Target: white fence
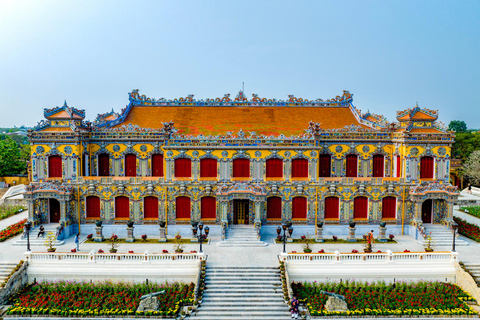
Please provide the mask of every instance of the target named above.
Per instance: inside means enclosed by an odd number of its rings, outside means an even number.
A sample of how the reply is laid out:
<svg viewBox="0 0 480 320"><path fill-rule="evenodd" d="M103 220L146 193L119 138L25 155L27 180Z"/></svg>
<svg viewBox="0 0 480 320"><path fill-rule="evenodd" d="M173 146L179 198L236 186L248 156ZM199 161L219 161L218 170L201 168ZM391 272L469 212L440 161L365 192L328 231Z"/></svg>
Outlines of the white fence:
<svg viewBox="0 0 480 320"><path fill-rule="evenodd" d="M27 272L29 282L46 280L51 281L60 280L105 281L103 280L119 281L142 282L146 280L158 282L170 281L195 282L200 268L200 262L207 257L202 253L186 253L176 254L151 253L147 251L143 253L97 253L93 250L88 253L38 253L26 252L25 255L29 265Z"/></svg>
<svg viewBox="0 0 480 320"><path fill-rule="evenodd" d="M458 254L454 252L393 252L389 251L382 253L341 253L337 251L333 253L304 254L300 253L283 253L278 257L284 261L291 280L296 282L303 281L334 281L352 279L364 281L381 280L388 282L398 281L407 281L432 280L455 282L455 263Z"/></svg>

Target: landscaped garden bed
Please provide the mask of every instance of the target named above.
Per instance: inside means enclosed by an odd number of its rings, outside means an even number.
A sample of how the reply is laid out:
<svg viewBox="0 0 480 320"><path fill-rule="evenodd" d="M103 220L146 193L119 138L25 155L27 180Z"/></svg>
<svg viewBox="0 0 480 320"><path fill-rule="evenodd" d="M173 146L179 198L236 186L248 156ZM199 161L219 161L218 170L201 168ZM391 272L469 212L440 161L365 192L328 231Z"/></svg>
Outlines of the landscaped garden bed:
<svg viewBox="0 0 480 320"><path fill-rule="evenodd" d="M480 227L474 224L469 223L464 220L457 217L454 217L454 221L458 224L458 233L473 240L477 242L480 242Z"/></svg>
<svg viewBox="0 0 480 320"><path fill-rule="evenodd" d="M116 283L109 282L95 283L71 282L61 281L59 282L47 282L31 285L22 290L13 300L13 306L7 310L8 315L51 315L76 317L81 316L117 316L121 317L128 316L140 316L173 317L178 313L181 306L194 303L194 283L186 284L181 283L165 284L150 283L146 284ZM159 311L153 311L137 312L141 295L165 290L165 294L158 296L160 307Z"/></svg>
<svg viewBox="0 0 480 320"><path fill-rule="evenodd" d="M0 205L0 220L5 219L9 217L24 211L26 209L25 207L21 205L18 205L6 204L5 203Z"/></svg>
<svg viewBox="0 0 480 320"><path fill-rule="evenodd" d="M476 217L479 218L480 218L480 206L468 206L466 207L461 207L459 210Z"/></svg>
<svg viewBox="0 0 480 320"><path fill-rule="evenodd" d="M27 219L23 219L23 220L11 225L4 229L0 231L0 242L6 241L10 238L22 233L24 225L27 221Z"/></svg>
<svg viewBox="0 0 480 320"><path fill-rule="evenodd" d="M443 316L466 315L478 315L475 311L468 306L464 301L470 301L474 299L457 286L449 283L431 282L386 284L382 282L370 284L352 281L348 282L306 283L292 283L291 287L298 299L306 304L311 316L385 316L389 315L398 316L411 316L428 315ZM349 311L345 312L330 312L325 310L324 306L329 297L319 291L333 292L345 296Z"/></svg>

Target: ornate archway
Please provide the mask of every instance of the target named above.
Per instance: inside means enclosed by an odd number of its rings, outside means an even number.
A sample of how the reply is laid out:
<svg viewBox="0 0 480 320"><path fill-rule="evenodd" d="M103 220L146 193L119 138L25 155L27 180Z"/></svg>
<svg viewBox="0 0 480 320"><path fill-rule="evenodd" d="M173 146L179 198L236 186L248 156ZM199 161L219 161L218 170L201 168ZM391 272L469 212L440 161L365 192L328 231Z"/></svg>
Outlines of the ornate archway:
<svg viewBox="0 0 480 320"><path fill-rule="evenodd" d="M424 185L416 186L410 188L410 199L414 205L414 220L416 224L429 223L444 223L449 225L453 220L453 204L458 198L459 193L456 186L454 186L436 183L432 183Z"/></svg>

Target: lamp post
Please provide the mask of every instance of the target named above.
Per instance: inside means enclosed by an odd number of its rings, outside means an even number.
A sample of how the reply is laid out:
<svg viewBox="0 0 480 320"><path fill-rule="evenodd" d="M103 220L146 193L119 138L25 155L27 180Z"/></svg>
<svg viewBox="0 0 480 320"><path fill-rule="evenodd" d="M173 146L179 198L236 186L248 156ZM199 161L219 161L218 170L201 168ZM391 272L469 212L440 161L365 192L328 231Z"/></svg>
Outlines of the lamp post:
<svg viewBox="0 0 480 320"><path fill-rule="evenodd" d="M27 221L24 226L25 226L27 238L27 251L31 251L30 249L29 234L31 227L31 222L29 221Z"/></svg>
<svg viewBox="0 0 480 320"><path fill-rule="evenodd" d="M203 241L207 239L209 232L209 228L207 225L205 228L205 234L203 234L203 223L201 223L197 225L199 226L197 227L196 225L193 229L194 236L197 237L198 240L200 244L200 248L199 253L201 253L203 252L202 247ZM198 229L201 231L197 234Z"/></svg>
<svg viewBox="0 0 480 320"><path fill-rule="evenodd" d="M452 226L451 224L453 235L452 252L455 252L455 245L456 231L458 227L458 224L456 222L452 222Z"/></svg>
<svg viewBox="0 0 480 320"><path fill-rule="evenodd" d="M282 227L278 226L276 230L277 231L277 235L281 238L280 239L283 243L283 253L286 253L286 242L288 237L286 233L288 229L289 236L291 236L293 232L293 227L290 225L288 228L286 224L283 224ZM283 235L281 235L282 230L283 228Z"/></svg>

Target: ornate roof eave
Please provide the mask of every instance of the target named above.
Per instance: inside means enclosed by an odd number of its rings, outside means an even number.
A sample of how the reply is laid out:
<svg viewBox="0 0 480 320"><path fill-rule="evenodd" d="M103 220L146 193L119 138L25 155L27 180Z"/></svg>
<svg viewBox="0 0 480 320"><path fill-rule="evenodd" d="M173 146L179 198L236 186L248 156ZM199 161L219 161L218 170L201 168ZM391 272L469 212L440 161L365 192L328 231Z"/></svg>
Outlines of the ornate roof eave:
<svg viewBox="0 0 480 320"><path fill-rule="evenodd" d="M223 184L217 188L216 194L220 196L227 196L233 194L237 194L244 193L251 194L259 196L266 196L266 190L264 186L253 184L246 182L239 182L234 184L230 185Z"/></svg>
<svg viewBox="0 0 480 320"><path fill-rule="evenodd" d="M433 193L444 193L448 194L452 196L458 196L459 194L458 187L450 185L451 184L442 184L437 182L433 182L428 184L415 186L410 187L410 195L415 196L422 196L426 194Z"/></svg>
<svg viewBox="0 0 480 320"><path fill-rule="evenodd" d="M69 186L62 185L49 182L42 182L44 183L26 185L25 189L25 193L28 194L39 193L48 192L52 192L60 194L65 194L69 195L72 194L72 188Z"/></svg>
<svg viewBox="0 0 480 320"><path fill-rule="evenodd" d="M83 109L78 109L73 107L69 107L65 101L63 106L59 107L58 106L50 109L45 108L44 111L44 117L47 118L59 112L63 111L67 112L70 116L71 117L73 117L73 115L77 115L83 119L85 118L85 110Z"/></svg>

